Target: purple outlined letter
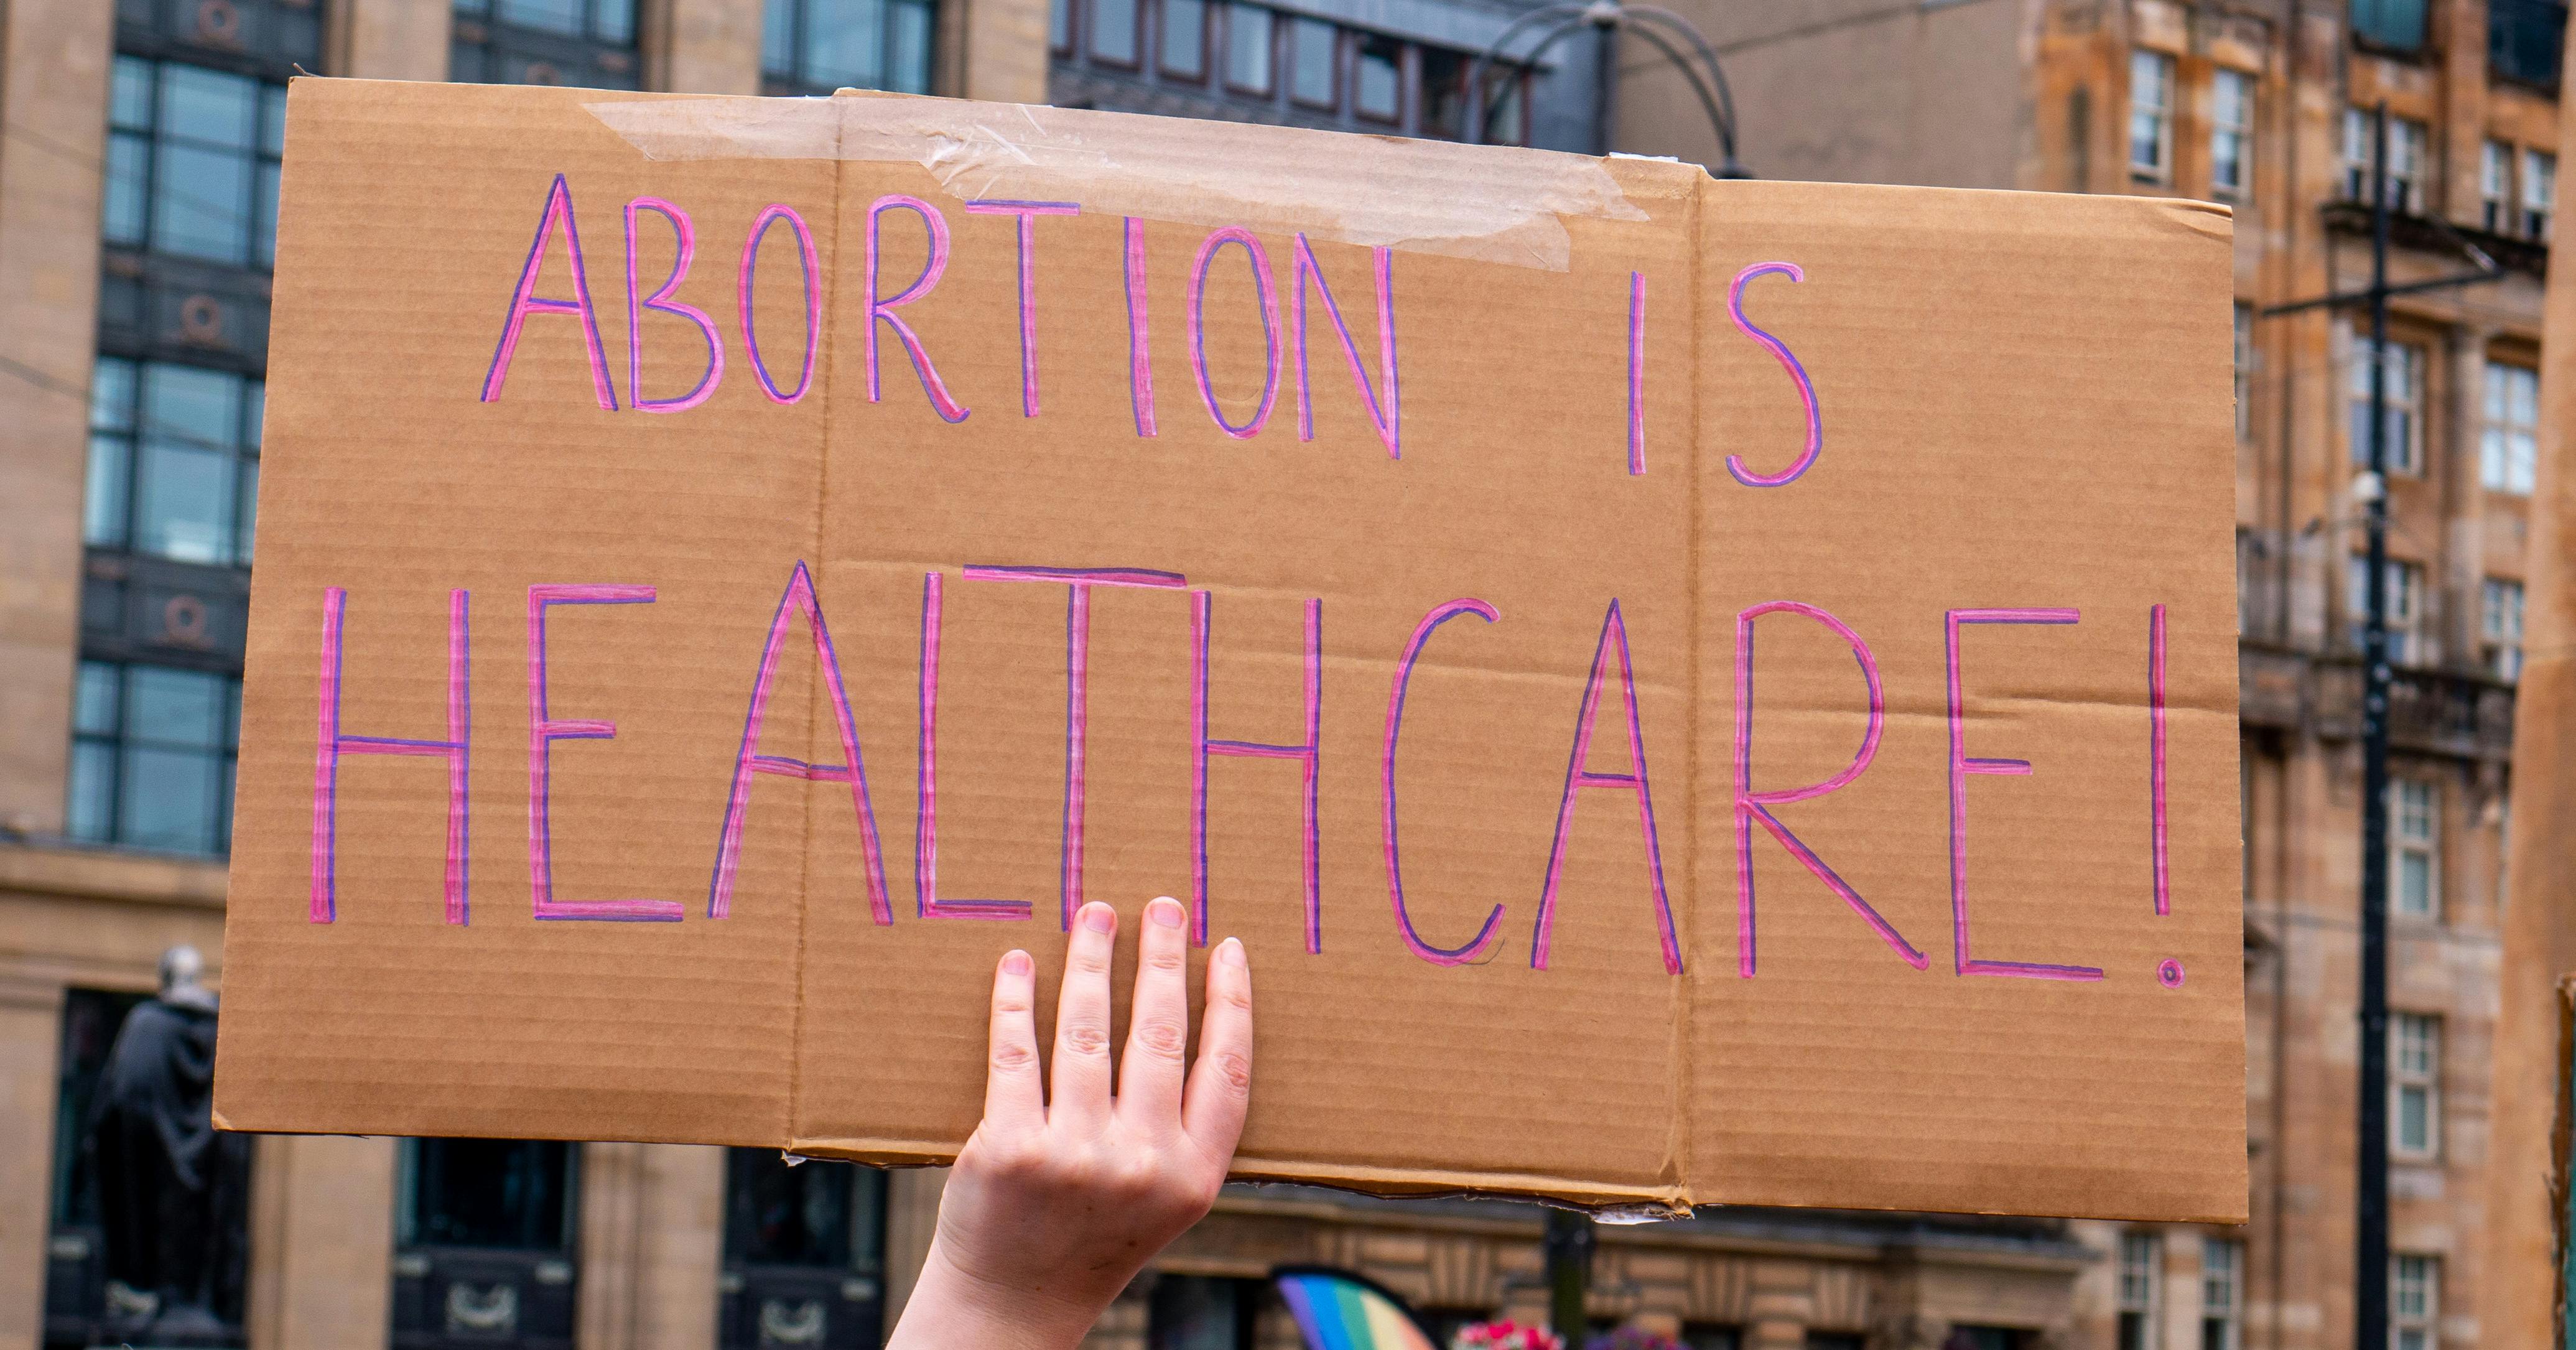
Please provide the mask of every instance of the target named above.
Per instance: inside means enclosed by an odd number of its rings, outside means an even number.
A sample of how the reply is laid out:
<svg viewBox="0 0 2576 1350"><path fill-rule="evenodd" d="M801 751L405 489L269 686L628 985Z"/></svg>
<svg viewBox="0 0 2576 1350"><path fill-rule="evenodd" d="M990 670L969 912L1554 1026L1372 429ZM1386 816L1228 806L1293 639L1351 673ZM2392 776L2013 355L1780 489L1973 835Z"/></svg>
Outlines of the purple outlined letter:
<svg viewBox="0 0 2576 1350"><path fill-rule="evenodd" d="M1010 215L1016 218L1020 347L1024 417L1036 417L1039 411L1034 290L1034 219L1041 215L1079 215L1079 203L1000 200L969 201L965 206L969 213Z"/></svg>
<svg viewBox="0 0 2576 1350"><path fill-rule="evenodd" d="M1401 405L1392 303L1391 250L1385 247L1373 248L1380 374L1378 387L1371 384L1356 346L1304 232L1296 234L1292 286L1292 317L1297 360L1299 437L1302 442L1314 439L1307 339L1307 293L1310 280L1332 322L1372 426L1392 459L1401 459ZM1377 387L1385 389L1382 404Z"/></svg>
<svg viewBox="0 0 2576 1350"><path fill-rule="evenodd" d="M1150 362L1147 283L1142 221L1134 217L1123 217L1125 299L1127 307L1131 385L1131 404L1138 437L1155 437L1158 433Z"/></svg>
<svg viewBox="0 0 2576 1350"><path fill-rule="evenodd" d="M329 587L325 590L324 624L318 698L317 756L309 920L319 924L336 920L336 780L340 757L348 753L444 757L448 761L449 787L444 869L445 922L460 925L469 923L468 868L468 784L470 725L468 615L469 593L462 589L451 590L448 639L447 740L438 741L347 735L339 728L345 588Z"/></svg>
<svg viewBox="0 0 2576 1350"><path fill-rule="evenodd" d="M1646 282L1641 272L1632 272L1628 334L1628 386L1627 391L1628 473L1634 477L1646 472L1644 426L1644 383Z"/></svg>
<svg viewBox="0 0 2576 1350"><path fill-rule="evenodd" d="M546 609L556 604L626 604L654 602L656 592L652 586L542 584L529 587L529 690L531 717L529 825L531 885L536 920L679 921L684 911L680 902L652 899L559 901L552 894L550 816L550 745L557 740L614 738L615 724L604 720L556 720L549 718L546 667Z"/></svg>
<svg viewBox="0 0 2576 1350"><path fill-rule="evenodd" d="M1260 433L1275 404L1281 367L1277 299L1266 251L1256 237L1243 227L1224 227L1209 234L1197 254L1190 279L1187 310L1191 358L1197 386L1207 409L1225 435L1246 440ZM1248 259L1259 298L1266 357L1265 381L1260 404L1251 419L1240 427L1228 422L1212 388L1205 351L1204 296L1206 278L1215 254L1227 244L1240 244Z"/></svg>
<svg viewBox="0 0 2576 1350"><path fill-rule="evenodd" d="M2153 895L2156 913L2161 917L2170 914L2169 829L2167 801L2168 729L2166 673L2167 661L2167 606L2155 603L2150 610L2149 681L2151 736L2151 843Z"/></svg>
<svg viewBox="0 0 2576 1350"><path fill-rule="evenodd" d="M1499 925L1506 908L1495 904L1474 936L1457 948L1440 948L1427 943L1415 929L1406 906L1401 875L1396 784L1396 756L1405 701L1413 668L1433 632L1442 624L1461 615L1474 614L1489 624L1499 619L1497 609L1482 600L1470 597L1451 600L1431 609L1413 632L1398 663L1391 691L1382 764L1383 835L1391 903L1401 939L1413 954L1432 964L1453 966L1481 961L1499 939Z"/></svg>
<svg viewBox="0 0 2576 1350"><path fill-rule="evenodd" d="M1960 631L1966 624L2019 624L2072 625L2078 621L2079 611L2069 608L1950 609L1945 615L1950 818L1949 835L1954 923L1954 958L1956 973L2076 981L2102 980L2101 968L1971 958L1970 951L1966 837L1966 787L1969 774L2028 775L2032 771L2028 760L1968 757L1965 753Z"/></svg>
<svg viewBox="0 0 2576 1350"><path fill-rule="evenodd" d="M1072 918L1083 902L1085 819L1085 755L1087 740L1087 682L1090 588L1101 585L1155 589L1180 589L1187 583L1180 574L1133 568L1068 568L971 565L963 569L966 581L1057 583L1069 586L1066 630L1068 659L1064 804L1061 840L1061 925L1069 932Z"/></svg>
<svg viewBox="0 0 2576 1350"><path fill-rule="evenodd" d="M670 202L656 197L637 197L625 207L624 220L630 356L629 375L629 403L635 410L651 413L674 413L704 404L719 385L724 371L724 348L717 325L702 309L672 298L689 271L695 252L694 227L686 212ZM678 399L651 399L642 394L640 384L643 344L640 313L646 309L687 319L698 327L708 348L707 363L695 387ZM662 215L675 231L676 253L671 273L650 296L639 298L636 219L643 210Z"/></svg>
<svg viewBox="0 0 2576 1350"><path fill-rule="evenodd" d="M1291 745L1234 740L1216 740L1209 737L1209 653L1212 622L1212 593L1206 589L1192 592L1193 667L1192 702L1193 750L1192 807L1193 909L1193 943L1205 947L1209 931L1209 872L1207 838L1208 767L1211 755L1297 760L1301 763L1303 780L1303 864L1306 951L1317 954L1321 951L1320 922L1318 808L1320 729L1320 598L1305 601L1304 638L1304 741Z"/></svg>
<svg viewBox="0 0 2576 1350"><path fill-rule="evenodd" d="M1532 969L1547 969L1551 946L1553 910L1561 876L1566 840L1580 790L1591 788L1631 790L1636 794L1642 836L1646 849L1663 958L1669 974L1681 974L1683 967L1660 856L1659 837L1648 778L1630 648L1619 604L1615 596L1609 605L1584 688L1541 899L1533 930ZM1619 679L1630 748L1630 772L1601 774L1585 768L1595 725L1605 663L1615 643L1619 664Z"/></svg>
<svg viewBox="0 0 2576 1350"><path fill-rule="evenodd" d="M724 919L729 913L753 773L771 773L804 781L848 782L861 839L871 914L877 925L892 925L893 917L883 870L881 847L855 727L837 656L805 563L799 560L773 617L761 657L731 783L707 911L709 919ZM756 753L779 656L786 642L791 610L804 616L837 726L845 764L813 765L793 758Z"/></svg>
<svg viewBox="0 0 2576 1350"><path fill-rule="evenodd" d="M1743 295L1750 281L1765 274L1783 274L1794 282L1803 282L1803 271L1797 264L1785 262L1763 262L1748 266L1736 275L1730 288L1729 312L1736 328L1771 352L1792 378L1802 401L1807 432L1801 455L1790 467L1775 475L1763 475L1746 468L1739 457L1730 453L1725 463L1729 473L1741 484L1758 487L1780 487L1796 480L1812 466L1821 450L1821 425L1816 394L1807 372L1785 343L1750 323L1743 310Z"/></svg>
<svg viewBox="0 0 2576 1350"><path fill-rule="evenodd" d="M799 213L784 204L771 204L755 218L743 252L738 278L738 311L747 353L763 393L774 403L794 404L808 392L818 360L822 318L819 265L812 233ZM806 340L799 378L793 391L782 393L767 370L761 356L753 319L753 284L760 247L771 225L784 221L797 240L805 292Z"/></svg>
<svg viewBox="0 0 2576 1350"><path fill-rule="evenodd" d="M934 570L924 575L920 664L915 883L917 916L927 919L1022 920L1031 917L1032 907L1028 901L995 899L941 899L937 886L937 745L936 736L940 638L942 630L942 575Z"/></svg>
<svg viewBox="0 0 2576 1350"><path fill-rule="evenodd" d="M938 283L948 259L949 237L944 218L934 206L914 196L892 193L877 199L869 210L865 230L864 280L867 296L864 352L870 403L880 401L881 390L878 345L878 324L890 325L911 362L930 401L941 419L952 424L963 421L971 412L952 398L919 338L894 311L925 297ZM880 222L886 212L899 209L912 211L924 221L928 239L928 251L922 273L900 293L890 298L879 298Z"/></svg>
<svg viewBox="0 0 2576 1350"><path fill-rule="evenodd" d="M526 320L531 314L561 314L579 317L599 407L616 412L618 405L589 294L577 225L565 175L555 174L532 243L518 280L478 401L491 402L499 398ZM549 240L559 229L566 240L576 298L568 301L534 295Z"/></svg>
<svg viewBox="0 0 2576 1350"><path fill-rule="evenodd" d="M1880 676L1869 646L1847 625L1822 608L1794 601L1771 601L1751 606L1738 614L1735 677L1734 816L1737 862L1739 976L1750 979L1756 972L1756 936L1751 827L1758 821L1790 854L1840 897L1904 960L1918 970L1927 969L1929 959L1774 815L1770 807L1821 797L1852 783L1872 762L1884 728L1885 704ZM1867 690L1868 715L1862 742L1850 765L1824 781L1805 787L1754 792L1750 782L1753 717L1754 619L1773 612L1800 614L1824 625L1847 643L1860 666Z"/></svg>

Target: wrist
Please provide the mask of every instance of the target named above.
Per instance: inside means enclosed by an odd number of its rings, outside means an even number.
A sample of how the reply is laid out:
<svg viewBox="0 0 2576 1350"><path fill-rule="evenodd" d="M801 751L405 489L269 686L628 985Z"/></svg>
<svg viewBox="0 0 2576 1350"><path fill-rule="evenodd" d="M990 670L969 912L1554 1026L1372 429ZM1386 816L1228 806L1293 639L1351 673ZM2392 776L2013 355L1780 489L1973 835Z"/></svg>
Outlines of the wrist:
<svg viewBox="0 0 2576 1350"><path fill-rule="evenodd" d="M935 1237L893 1335L887 1340L887 1350L1069 1350L1078 1345L1105 1307L1060 1293L1015 1287L967 1269L954 1258L942 1237Z"/></svg>

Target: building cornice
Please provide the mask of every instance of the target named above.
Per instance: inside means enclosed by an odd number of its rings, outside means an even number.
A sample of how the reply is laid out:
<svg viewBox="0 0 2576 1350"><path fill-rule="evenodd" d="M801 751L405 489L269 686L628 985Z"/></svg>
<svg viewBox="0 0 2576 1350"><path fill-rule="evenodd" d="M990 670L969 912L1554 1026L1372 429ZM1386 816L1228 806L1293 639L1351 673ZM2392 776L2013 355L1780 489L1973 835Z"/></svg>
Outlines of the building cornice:
<svg viewBox="0 0 2576 1350"><path fill-rule="evenodd" d="M0 840L0 891L219 911L224 907L229 869L224 862L106 849Z"/></svg>

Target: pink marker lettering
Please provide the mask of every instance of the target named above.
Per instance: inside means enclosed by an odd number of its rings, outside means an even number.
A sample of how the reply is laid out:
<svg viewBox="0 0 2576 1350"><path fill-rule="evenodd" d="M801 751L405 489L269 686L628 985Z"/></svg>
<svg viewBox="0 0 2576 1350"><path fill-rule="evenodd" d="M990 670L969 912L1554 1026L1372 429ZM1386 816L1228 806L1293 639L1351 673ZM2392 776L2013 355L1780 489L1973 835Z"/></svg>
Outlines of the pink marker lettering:
<svg viewBox="0 0 2576 1350"><path fill-rule="evenodd" d="M1034 292L1034 219L1041 215L1079 215L1078 203L996 200L969 201L965 207L970 213L1010 215L1016 217L1020 338L1024 417L1036 417L1039 410Z"/></svg>
<svg viewBox="0 0 2576 1350"><path fill-rule="evenodd" d="M1737 617L1734 798L1739 926L1739 976L1750 979L1756 972L1755 897L1752 864L1752 825L1758 822L1813 875L1844 900L1901 958L1918 970L1928 969L1928 956L1905 939L1895 927L1776 817L1771 807L1821 797L1852 783L1872 762L1884 729L1885 703L1879 672L1868 645L1849 627L1824 609L1794 601L1771 601L1744 609ZM1826 780L1804 787L1756 792L1752 788L1754 620L1774 612L1803 615L1822 624L1846 641L1858 663L1867 688L1868 714L1863 740L1850 765Z"/></svg>
<svg viewBox="0 0 2576 1350"><path fill-rule="evenodd" d="M878 925L891 925L893 917L883 869L881 847L854 722L836 653L805 563L799 559L773 618L761 657L732 780L709 897L708 917L721 920L729 913L753 775L766 772L804 781L848 782L861 839L871 914ZM826 766L756 752L779 658L786 642L792 612L805 618L837 726L846 763Z"/></svg>
<svg viewBox="0 0 2576 1350"><path fill-rule="evenodd" d="M865 231L864 280L867 295L865 353L869 402L880 401L881 390L878 348L878 324L890 325L910 360L925 391L939 417L952 424L964 420L971 412L952 398L919 338L894 311L925 297L937 285L948 259L949 237L944 218L929 202L903 194L891 194L878 198L869 210ZM913 283L892 298L879 298L880 224L883 214L896 209L912 211L923 220L928 238L928 251L922 272Z"/></svg>
<svg viewBox="0 0 2576 1350"><path fill-rule="evenodd" d="M682 919L683 907L679 902L651 899L568 901L554 899L551 872L550 798L550 745L557 740L614 738L615 724L604 720L556 720L549 717L546 666L546 611L551 605L652 603L656 589L646 586L540 584L529 587L529 692L531 715L529 822L531 879L534 917L542 920L671 921Z"/></svg>
<svg viewBox="0 0 2576 1350"><path fill-rule="evenodd" d="M1632 271L1628 337L1628 471L1633 476L1645 474L1644 403L1644 324L1646 284L1642 273Z"/></svg>
<svg viewBox="0 0 2576 1350"><path fill-rule="evenodd" d="M1132 409L1138 436L1155 437L1157 430L1149 348L1147 283L1142 220L1127 216L1123 220L1124 246L1124 282L1128 316Z"/></svg>
<svg viewBox="0 0 2576 1350"><path fill-rule="evenodd" d="M1087 740L1087 682L1090 588L1098 585L1177 590L1186 584L1181 574L1139 569L1091 569L1036 567L967 566L963 574L968 581L1064 583L1069 589L1066 632L1068 659L1065 779L1061 843L1062 873L1060 887L1062 928L1069 932L1073 915L1081 906L1085 831L1085 755Z"/></svg>
<svg viewBox="0 0 2576 1350"><path fill-rule="evenodd" d="M616 412L618 406L588 289L577 225L565 175L555 174L541 217L513 294L502 332L480 393L480 401L493 402L500 396L526 319L533 314L561 314L579 317L599 407ZM534 295L550 239L560 230L566 242L575 294L571 301Z"/></svg>
<svg viewBox="0 0 2576 1350"><path fill-rule="evenodd" d="M1609 605L1585 685L1533 937L1531 967L1546 970L1551 949L1553 912L1562 872L1566 841L1580 791L1589 788L1628 790L1636 793L1642 837L1645 844L1663 956L1668 973L1681 974L1683 967L1661 862L1658 829L1651 798L1630 649L1618 601L1614 598ZM1630 772L1600 774L1586 768L1600 697L1604 665L1615 644L1619 665L1619 687L1624 705L1630 751Z"/></svg>
<svg viewBox="0 0 2576 1350"><path fill-rule="evenodd" d="M766 396L776 403L793 405L809 391L818 359L822 317L819 262L812 233L800 214L790 207L772 203L756 217L744 249L738 276L738 307L742 333L755 375ZM772 225L785 222L797 240L805 294L806 338L798 382L792 391L782 393L763 362L754 324L753 285L761 243Z"/></svg>
<svg viewBox="0 0 2576 1350"><path fill-rule="evenodd" d="M449 787L444 874L445 917L448 924L468 924L468 781L470 729L468 614L469 592L451 590L448 641L447 740L434 741L343 734L340 724L343 618L347 592L338 586L326 588L318 705L319 713L309 920L319 924L336 920L336 781L340 757L349 753L443 757L448 761Z"/></svg>
<svg viewBox="0 0 2576 1350"><path fill-rule="evenodd" d="M1028 901L993 899L942 899L937 888L937 710L940 638L942 629L942 575L935 571L924 574L919 699L918 810L916 821L916 914L924 919L1019 920L1030 918L1031 906Z"/></svg>
<svg viewBox="0 0 2576 1350"><path fill-rule="evenodd" d="M2101 968L1979 959L1970 956L1966 837L1966 786L1970 774L2029 775L2032 767L2025 759L1971 758L1965 754L1965 727L1961 672L1960 631L1967 624L2014 624L2073 625L2080 613L2072 608L1952 609L1945 616L1949 749L1950 843L1956 973L2077 981L2102 980Z"/></svg>
<svg viewBox="0 0 2576 1350"><path fill-rule="evenodd" d="M1296 745L1213 739L1209 736L1209 653L1212 622L1212 592L1200 590L1192 592L1193 668L1192 700L1193 734L1192 825L1194 918L1192 932L1194 944L1205 947L1209 936L1208 773L1210 756L1225 756L1296 760L1301 764L1303 780L1303 863L1306 949L1313 954L1321 951L1320 921L1318 800L1320 731L1320 598L1309 598L1305 605L1304 690L1304 740Z"/></svg>
<svg viewBox="0 0 2576 1350"><path fill-rule="evenodd" d="M1489 624L1498 620L1498 611L1487 602L1470 597L1445 602L1429 611L1413 633L1399 661L1391 691L1382 764L1383 834L1391 904L1401 939L1412 954L1434 964L1452 966L1477 962L1485 958L1499 938L1499 925L1506 907L1495 904L1472 939L1457 948L1442 948L1430 944L1418 934L1407 910L1401 875L1395 766L1404 705L1413 668L1433 632L1442 624L1461 615L1474 614Z"/></svg>
<svg viewBox="0 0 2576 1350"><path fill-rule="evenodd" d="M691 266L695 248L694 228L688 213L663 199L639 196L627 205L624 215L630 358L629 401L636 410L651 413L673 413L698 406L710 398L723 377L724 347L715 322L701 309L672 298ZM642 394L640 384L643 344L640 313L646 309L688 319L698 327L708 348L707 363L696 386L678 399L651 399ZM645 210L661 215L674 228L677 244L672 271L649 297L638 297L637 218Z"/></svg>
<svg viewBox="0 0 2576 1350"><path fill-rule="evenodd" d="M1221 429L1230 437L1249 440L1262 429L1275 404L1280 374L1281 354L1278 339L1278 312L1274 285L1265 249L1249 231L1237 226L1214 230L1202 244L1194 264L1188 294L1189 335L1194 375L1205 406ZM1249 421L1239 426L1228 421L1213 390L1205 352L1204 298L1206 278L1215 254L1229 243L1241 246L1249 261L1260 304L1265 346L1265 381L1259 406Z"/></svg>
<svg viewBox="0 0 2576 1350"><path fill-rule="evenodd" d="M1782 341L1753 325L1744 314L1743 297L1747 285L1758 276L1775 273L1787 276L1792 282L1803 282L1803 271L1793 262L1763 262L1746 267L1732 280L1728 309L1736 328L1770 351L1792 378L1802 401L1807 428L1803 452L1790 467L1775 475L1759 475L1744 466L1739 456L1730 454L1725 462L1729 472L1739 482L1747 486L1776 487L1795 481L1813 465L1821 450L1821 427L1817 399L1811 380L1798 359Z"/></svg>
<svg viewBox="0 0 2576 1350"><path fill-rule="evenodd" d="M2166 670L2167 660L2167 606L2159 603L2150 607L2149 680L2151 735L2151 789L2152 875L2155 910L2160 917L2170 914L2169 836L2167 798L2168 731Z"/></svg>
<svg viewBox="0 0 2576 1350"><path fill-rule="evenodd" d="M1292 292L1292 312L1297 360L1299 435L1305 442L1314 439L1307 345L1307 293L1310 280L1333 324L1371 424L1393 459L1401 459L1400 398L1392 305L1391 250L1384 247L1373 248L1380 374L1385 396L1383 404L1368 377L1352 337L1305 234L1296 234Z"/></svg>

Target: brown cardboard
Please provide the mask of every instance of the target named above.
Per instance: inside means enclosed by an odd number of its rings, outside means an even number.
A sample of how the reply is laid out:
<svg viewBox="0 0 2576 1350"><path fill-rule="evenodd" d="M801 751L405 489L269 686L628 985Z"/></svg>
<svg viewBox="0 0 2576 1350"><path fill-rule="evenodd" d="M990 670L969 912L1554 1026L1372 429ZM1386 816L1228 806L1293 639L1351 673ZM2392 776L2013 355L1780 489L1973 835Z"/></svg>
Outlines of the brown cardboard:
<svg viewBox="0 0 2576 1350"><path fill-rule="evenodd" d="M1197 709L1205 707L1208 937L1243 936L1260 986L1256 1093L1236 1172L1396 1193L1474 1189L1647 1207L1718 1202L2240 1220L2245 1213L2233 630L2228 216L2200 203L1707 180L1697 167L925 99L732 100L303 79L291 91L218 1085L221 1118L236 1129L693 1140L889 1162L944 1161L974 1125L989 968L1012 945L1053 966L1070 887L1133 915L1156 893L1194 898ZM669 298L708 314L726 361L704 404L661 413L630 406L627 205L642 197L690 217L695 262ZM848 763L801 602L823 612L863 766L883 912L847 775L751 771L728 890L717 881L749 706L778 619L755 767ZM539 310L501 341L558 173L571 203L604 361L596 379L579 316ZM603 587L542 609L552 904L629 899L673 922L536 916L531 587ZM1777 601L1752 623L1750 788L1817 866L1749 822L1754 965L1739 943L1739 615ZM795 402L805 303L793 226L773 223L747 291L773 396L745 353L738 286L752 222L777 203L811 227L821 356ZM896 311L964 415L945 418L892 323L868 321L869 221L883 297L925 271L929 212L949 244L934 285ZM679 400L706 360L692 318L643 308L643 394ZM1202 404L1194 347L1225 419L1242 426L1260 403L1267 347L1245 239L1267 255L1279 366L1266 425L1238 439ZM638 299L672 270L675 227L649 204L632 212ZM1315 937L1309 952L1304 784L1306 743L1309 603L1315 616ZM465 715L464 914L449 914L449 752ZM1967 940L1956 932L1952 729L1964 760ZM536 296L575 294L561 235L544 241ZM1131 293L1145 313L1152 435L1131 364ZM1778 800L1849 766L1875 728L1874 762L1833 793ZM1128 569L1082 589L987 569ZM925 615L936 586L938 683L924 738ZM1295 296L1304 293L1312 439L1302 436ZM972 200L1079 202L1081 214L1025 216L986 210ZM342 591L336 705L323 680L332 588ZM1068 723L1080 712L1081 828L1070 826ZM1381 364L1377 277L1389 279L1397 380ZM1189 330L1192 265L1208 246L1202 343ZM1022 361L1022 275L1031 281L1035 417ZM453 710L449 634L460 603L469 641ZM1950 716L1948 612L1960 610L1958 717ZM922 805L926 738L935 747L935 855ZM1390 896L1391 829L1413 943ZM1883 717L1844 635L1867 643Z"/></svg>

